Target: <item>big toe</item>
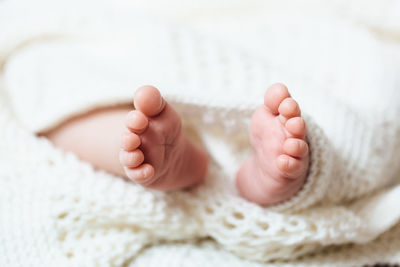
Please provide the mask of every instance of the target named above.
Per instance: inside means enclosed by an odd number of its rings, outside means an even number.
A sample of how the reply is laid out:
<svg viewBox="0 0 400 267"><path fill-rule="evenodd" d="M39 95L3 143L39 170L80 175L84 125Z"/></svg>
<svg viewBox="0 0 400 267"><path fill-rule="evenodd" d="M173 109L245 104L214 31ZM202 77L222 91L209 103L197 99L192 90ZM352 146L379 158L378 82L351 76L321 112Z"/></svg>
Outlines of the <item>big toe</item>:
<svg viewBox="0 0 400 267"><path fill-rule="evenodd" d="M267 90L264 97L264 105L268 108L270 112L276 115L279 113L279 109L278 111L280 105L283 100L290 97L290 94L286 86L280 83L276 83L276 84L271 85Z"/></svg>
<svg viewBox="0 0 400 267"><path fill-rule="evenodd" d="M152 86L150 86L146 85L139 88L136 92L134 98L134 104L135 108L139 110L147 116L151 117L157 115L163 110L165 106L165 102L162 97L161 94L158 89Z"/></svg>

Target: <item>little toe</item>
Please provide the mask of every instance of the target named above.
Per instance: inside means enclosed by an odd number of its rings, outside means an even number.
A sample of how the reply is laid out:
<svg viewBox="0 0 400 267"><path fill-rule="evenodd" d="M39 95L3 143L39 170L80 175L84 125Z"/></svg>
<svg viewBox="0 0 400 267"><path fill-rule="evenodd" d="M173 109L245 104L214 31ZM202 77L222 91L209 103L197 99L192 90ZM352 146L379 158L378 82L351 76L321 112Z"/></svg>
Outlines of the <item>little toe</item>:
<svg viewBox="0 0 400 267"><path fill-rule="evenodd" d="M305 137L306 133L306 124L303 118L299 117L295 117L290 119L286 122L285 127L289 134L295 137L301 138L302 139Z"/></svg>
<svg viewBox="0 0 400 267"><path fill-rule="evenodd" d="M153 177L155 172L153 166L147 163L145 163L135 168L125 168L126 175L133 181L144 185L149 183L151 178Z"/></svg>
<svg viewBox="0 0 400 267"><path fill-rule="evenodd" d="M300 116L300 109L298 104L294 99L289 97L289 98L284 99L279 106L278 110L281 116L283 116L286 120L295 117Z"/></svg>
<svg viewBox="0 0 400 267"><path fill-rule="evenodd" d="M140 137L134 133L130 132L124 132L121 139L121 148L125 150L126 151L132 151L139 147L141 143Z"/></svg>
<svg viewBox="0 0 400 267"><path fill-rule="evenodd" d="M130 111L127 115L126 121L126 125L128 128L130 130L135 133L141 133L147 128L148 124L148 120L146 116L141 112L136 110L132 110L134 111Z"/></svg>
<svg viewBox="0 0 400 267"><path fill-rule="evenodd" d="M161 94L158 89L152 86L143 86L138 89L137 90L134 97L134 104L135 108L139 110L145 114L146 115L150 117L158 115L164 108L165 106L165 102L162 97Z"/></svg>
<svg viewBox="0 0 400 267"><path fill-rule="evenodd" d="M119 154L121 164L124 166L131 168L134 168L138 166L143 163L144 159L144 155L142 151L139 149L133 150L135 151L130 152L123 150L120 151L120 156Z"/></svg>
<svg viewBox="0 0 400 267"><path fill-rule="evenodd" d="M284 142L283 147L283 151L290 156L298 158L306 157L304 156L308 155L308 145L304 140L295 138L289 138Z"/></svg>
<svg viewBox="0 0 400 267"><path fill-rule="evenodd" d="M278 108L282 101L290 96L289 92L286 86L280 83L276 83L276 84L271 85L267 90L264 97L264 105L268 108L270 112L276 115L279 113Z"/></svg>
<svg viewBox="0 0 400 267"><path fill-rule="evenodd" d="M286 178L295 179L299 178L301 175L303 171L303 165L301 160L292 157L287 155L280 155L277 159L277 165L278 169L284 173Z"/></svg>

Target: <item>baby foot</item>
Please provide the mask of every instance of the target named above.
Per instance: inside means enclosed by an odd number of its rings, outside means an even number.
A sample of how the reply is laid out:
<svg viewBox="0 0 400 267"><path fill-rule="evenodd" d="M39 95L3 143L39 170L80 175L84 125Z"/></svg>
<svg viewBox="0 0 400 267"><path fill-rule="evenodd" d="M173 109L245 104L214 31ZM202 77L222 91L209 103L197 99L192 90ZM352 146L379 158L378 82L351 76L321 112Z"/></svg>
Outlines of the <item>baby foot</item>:
<svg viewBox="0 0 400 267"><path fill-rule="evenodd" d="M272 205L283 201L291 197L301 188L305 181L309 164L309 156L308 145L305 140L306 130L306 125L300 114L300 109L296 101L291 98L287 88L281 84L274 84L267 91L264 98L264 105L254 112L252 117L250 131L250 141L254 151L253 155L243 164L237 174L236 182L238 190L243 197L251 201L261 205Z"/></svg>
<svg viewBox="0 0 400 267"><path fill-rule="evenodd" d="M125 133L122 138L122 148L120 152L120 162L124 167L126 175L129 179L148 187L163 190L175 190L184 188L195 184L201 181L205 176L207 169L207 156L204 150L199 146L188 139L182 132L181 119L177 113L162 97L159 91L155 88L151 86L144 86L138 89L134 97L134 105L136 109L128 113L126 121L126 125L129 131Z"/></svg>

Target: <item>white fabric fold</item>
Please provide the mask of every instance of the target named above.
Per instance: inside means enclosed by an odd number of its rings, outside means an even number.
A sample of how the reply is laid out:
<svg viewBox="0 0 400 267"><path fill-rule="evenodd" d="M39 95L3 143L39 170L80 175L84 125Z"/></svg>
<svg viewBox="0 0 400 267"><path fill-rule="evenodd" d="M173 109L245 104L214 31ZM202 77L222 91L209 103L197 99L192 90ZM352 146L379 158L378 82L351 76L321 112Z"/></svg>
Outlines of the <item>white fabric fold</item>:
<svg viewBox="0 0 400 267"><path fill-rule="evenodd" d="M197 31L160 18L147 17L126 4L97 3L94 11L91 5L77 5L73 2L65 6L49 5L51 12L22 14L20 6L5 6L0 9L1 30L0 43L2 73L0 125L7 130L1 131L0 160L0 221L3 226L1 235L6 240L0 246L4 252L0 261L5 266L33 266L43 261L47 266L121 266L130 263L139 266L184 266L188 259L203 260L202 266L273 266L284 264L291 266L334 266L339 262L344 266L400 261L399 209L393 204L399 201L396 159L392 156L399 147L399 128L395 121L399 109L386 109L398 101L397 61L392 49L373 37L364 29L346 22L315 17L307 18L306 27L280 24L272 32L263 27L237 37L240 41L233 42L228 36L216 36L203 28ZM46 140L34 137L33 133L52 128L70 116L101 106L131 102L135 87L150 83L156 85L182 116L186 126L196 132L213 159L205 184L188 191L165 193L148 190L108 174L97 171L74 156L57 150ZM262 208L239 197L234 186L234 174L240 164L251 152L247 139L247 127L250 114L260 104L266 87L277 80L285 81L304 110L311 153L310 171L306 184L294 197L274 207ZM164 258L165 253L176 253L177 258ZM378 219L384 209L385 220ZM359 98L352 97L355 91Z"/></svg>

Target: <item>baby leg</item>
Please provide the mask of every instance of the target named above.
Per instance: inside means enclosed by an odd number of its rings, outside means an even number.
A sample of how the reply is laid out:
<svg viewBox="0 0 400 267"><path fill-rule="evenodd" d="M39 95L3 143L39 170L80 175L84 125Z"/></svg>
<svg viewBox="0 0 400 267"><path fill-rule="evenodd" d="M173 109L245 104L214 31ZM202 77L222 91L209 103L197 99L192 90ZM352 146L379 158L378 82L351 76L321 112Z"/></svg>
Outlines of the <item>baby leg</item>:
<svg viewBox="0 0 400 267"><path fill-rule="evenodd" d="M128 107L116 107L97 110L81 116L73 118L54 129L43 134L53 142L55 146L74 153L81 159L90 163L97 168L105 170L116 175L122 176L148 187L163 190L178 190L199 183L205 176L207 168L207 156L204 150L198 145L189 140L182 130L180 117L176 112L161 96L156 88L149 86L145 86L137 90L134 99L136 110Z"/></svg>

